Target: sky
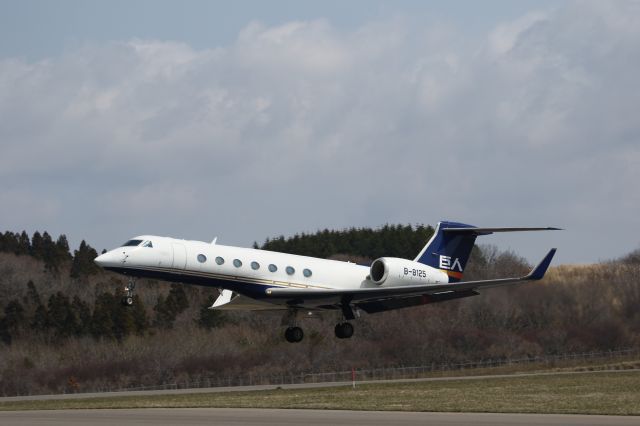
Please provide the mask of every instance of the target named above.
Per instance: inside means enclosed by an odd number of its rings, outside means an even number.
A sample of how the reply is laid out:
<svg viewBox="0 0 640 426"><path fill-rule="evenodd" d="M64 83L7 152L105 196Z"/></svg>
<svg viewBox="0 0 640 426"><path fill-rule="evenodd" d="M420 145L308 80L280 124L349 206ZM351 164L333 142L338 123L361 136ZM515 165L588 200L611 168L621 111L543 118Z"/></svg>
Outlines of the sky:
<svg viewBox="0 0 640 426"><path fill-rule="evenodd" d="M229 2L107 1L0 1L0 230L65 233L75 248L82 238L98 249L113 248L134 235L151 234L245 246L276 236L350 227L375 227L387 224L436 224L438 220L455 220L479 226L558 226L565 231L488 236L478 242L513 250L534 263L551 247L558 247L557 263L588 263L616 258L640 247L640 118L640 1L438 2L408 1L239 1Z"/></svg>

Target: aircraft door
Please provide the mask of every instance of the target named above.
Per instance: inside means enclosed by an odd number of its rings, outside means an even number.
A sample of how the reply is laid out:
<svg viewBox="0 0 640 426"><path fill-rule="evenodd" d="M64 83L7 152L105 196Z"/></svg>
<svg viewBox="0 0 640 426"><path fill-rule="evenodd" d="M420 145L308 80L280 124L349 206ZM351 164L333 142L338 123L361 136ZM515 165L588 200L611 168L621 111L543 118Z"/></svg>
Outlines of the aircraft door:
<svg viewBox="0 0 640 426"><path fill-rule="evenodd" d="M185 245L177 243L172 243L173 255L173 260L172 267L185 270L187 258Z"/></svg>

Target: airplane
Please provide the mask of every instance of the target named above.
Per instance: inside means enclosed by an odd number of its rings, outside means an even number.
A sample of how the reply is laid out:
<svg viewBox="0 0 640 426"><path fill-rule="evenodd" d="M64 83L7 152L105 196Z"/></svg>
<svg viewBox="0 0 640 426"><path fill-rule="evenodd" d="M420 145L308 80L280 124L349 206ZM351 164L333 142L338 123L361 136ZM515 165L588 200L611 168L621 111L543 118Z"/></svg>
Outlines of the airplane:
<svg viewBox="0 0 640 426"><path fill-rule="evenodd" d="M218 288L219 296L210 308L218 310L284 311L285 339L292 343L303 341L304 333L298 322L299 313L304 312L312 316L314 312L329 311L335 312L339 318L334 330L336 337L341 339L350 338L355 330L350 322L360 316L360 310L368 314L474 296L482 289L543 279L556 251L554 247L526 276L476 281L462 281L463 273L477 237L502 232L560 230L552 227L536 228L481 228L457 222L440 221L430 239L413 260L390 257L378 258L369 266L346 262L247 248L219 245L216 238L210 243L147 235L132 238L121 246L97 257L94 262L103 268L129 277L122 304L132 306L136 277L142 277Z"/></svg>

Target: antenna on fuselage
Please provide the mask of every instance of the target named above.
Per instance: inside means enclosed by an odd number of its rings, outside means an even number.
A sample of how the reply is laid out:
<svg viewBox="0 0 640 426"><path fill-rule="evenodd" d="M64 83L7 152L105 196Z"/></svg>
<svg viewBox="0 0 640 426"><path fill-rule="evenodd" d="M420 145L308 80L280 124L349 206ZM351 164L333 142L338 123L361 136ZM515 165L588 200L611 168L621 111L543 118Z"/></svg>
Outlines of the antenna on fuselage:
<svg viewBox="0 0 640 426"><path fill-rule="evenodd" d="M211 244L214 245L216 244L218 236L217 238L217 236L212 240Z"/></svg>

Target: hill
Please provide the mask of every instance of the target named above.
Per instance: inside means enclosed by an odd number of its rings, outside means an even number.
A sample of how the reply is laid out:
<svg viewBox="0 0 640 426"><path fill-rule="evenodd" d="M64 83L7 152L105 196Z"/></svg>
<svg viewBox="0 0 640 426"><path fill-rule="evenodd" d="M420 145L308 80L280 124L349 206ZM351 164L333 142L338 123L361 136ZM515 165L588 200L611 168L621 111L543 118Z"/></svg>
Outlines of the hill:
<svg viewBox="0 0 640 426"><path fill-rule="evenodd" d="M64 245L65 238L30 238L24 233L4 233L0 244L0 395L83 390L174 382L176 380L254 372L280 374L296 371L310 371L451 362L485 358L502 358L640 347L640 282L640 265L632 254L619 261L579 267L561 266L552 268L543 282L485 291L478 297L367 316L357 319L355 336L348 340L336 340L331 329L338 319L329 315L304 323L307 337L300 345L287 344L281 336L280 315L261 313L221 313L207 310L217 294L216 290L140 279L133 309L125 309L118 303L125 283L121 277L95 268L91 261L96 252L84 241L72 255ZM382 254L412 258L434 230L426 226L389 225L376 229L323 230L319 233L267 240L260 248L368 263ZM530 267L516 254L482 246L475 248L465 278L479 279L523 273Z"/></svg>

